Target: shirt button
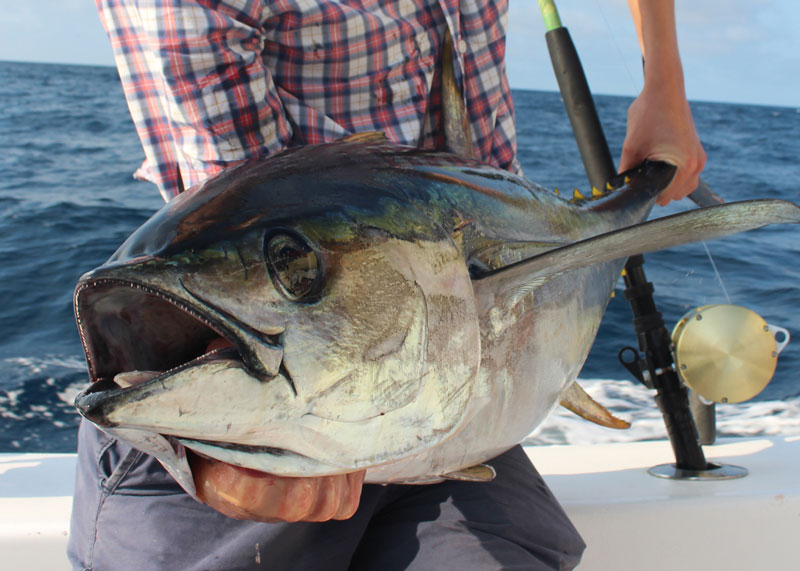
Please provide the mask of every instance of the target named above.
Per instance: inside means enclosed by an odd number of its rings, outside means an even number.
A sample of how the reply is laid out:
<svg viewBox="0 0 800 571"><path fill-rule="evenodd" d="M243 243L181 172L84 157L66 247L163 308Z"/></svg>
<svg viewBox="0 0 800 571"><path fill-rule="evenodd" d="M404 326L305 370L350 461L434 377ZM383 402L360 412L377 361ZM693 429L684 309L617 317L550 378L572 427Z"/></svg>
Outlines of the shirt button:
<svg viewBox="0 0 800 571"><path fill-rule="evenodd" d="M465 40L461 39L460 39L457 44L457 48L458 50L461 54L465 54L467 50L467 44Z"/></svg>

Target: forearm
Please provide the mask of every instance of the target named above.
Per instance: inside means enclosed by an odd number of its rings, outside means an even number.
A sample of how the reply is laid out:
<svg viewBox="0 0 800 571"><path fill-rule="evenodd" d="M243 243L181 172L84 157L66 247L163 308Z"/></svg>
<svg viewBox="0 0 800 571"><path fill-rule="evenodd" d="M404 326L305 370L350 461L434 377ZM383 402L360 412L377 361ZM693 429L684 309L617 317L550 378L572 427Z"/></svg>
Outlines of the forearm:
<svg viewBox="0 0 800 571"><path fill-rule="evenodd" d="M672 88L680 93L684 92L683 74L678 47L674 0L628 0L629 7L636 28L642 54L645 61L645 83L657 84L661 88Z"/></svg>

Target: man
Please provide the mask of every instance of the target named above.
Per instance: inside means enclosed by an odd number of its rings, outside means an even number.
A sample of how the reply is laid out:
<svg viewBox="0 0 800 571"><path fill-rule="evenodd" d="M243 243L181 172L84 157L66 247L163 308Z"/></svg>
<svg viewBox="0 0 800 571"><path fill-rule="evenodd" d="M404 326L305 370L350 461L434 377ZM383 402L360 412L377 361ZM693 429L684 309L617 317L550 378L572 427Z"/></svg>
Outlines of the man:
<svg viewBox="0 0 800 571"><path fill-rule="evenodd" d="M464 94L476 158L517 172L513 108L504 66L507 0L258 0L133 2L129 0L96 0L112 44L129 106L147 156L140 174L156 183L165 199L243 159L272 153L289 146L334 140L355 131L383 131L393 142L434 148L441 136L440 78L436 72L446 28L452 34L456 76ZM542 569L575 567L584 545L519 446L491 461L499 476L490 484L451 482L429 486L363 486L364 472L319 478L280 478L193 456L192 469L200 498L216 512L184 495L156 462L84 424L81 429L79 470L69 554L78 568L230 569L237 568L302 569L391 568ZM695 187L704 159L684 94L672 2L630 0L647 63L645 88L631 107L621 170L649 158L667 160L679 166L676 178L659 202L682 198Z"/></svg>

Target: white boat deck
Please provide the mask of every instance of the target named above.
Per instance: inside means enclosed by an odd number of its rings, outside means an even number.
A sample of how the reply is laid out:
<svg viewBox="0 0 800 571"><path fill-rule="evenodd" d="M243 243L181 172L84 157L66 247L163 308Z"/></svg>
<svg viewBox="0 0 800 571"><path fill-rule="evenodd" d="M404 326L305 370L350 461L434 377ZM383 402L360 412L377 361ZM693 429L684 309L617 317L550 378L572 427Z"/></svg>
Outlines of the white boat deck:
<svg viewBox="0 0 800 571"><path fill-rule="evenodd" d="M71 497L75 475L75 454L0 454L0 555L0 567L8 569L24 569L34 571L70 569L66 556L66 550L72 501Z"/></svg>
<svg viewBox="0 0 800 571"><path fill-rule="evenodd" d="M709 460L747 467L750 474L741 480L688 482L666 480L649 476L647 468L673 460L668 442L647 442L624 444L537 447L526 449L584 537L588 547L580 567L581 571L668 570L703 570L707 569L793 571L800 569L800 551L794 543L800 540L800 438L732 439L704 449ZM0 555L6 568L55 571L69 568L65 555L74 475L74 454L0 454Z"/></svg>
<svg viewBox="0 0 800 571"><path fill-rule="evenodd" d="M727 571L800 571L800 550L795 542L800 541L800 437L786 438L723 440L719 445L703 447L708 460L746 467L750 473L742 479L722 481L674 481L654 477L646 472L652 466L675 461L667 441L607 445L528 448L528 453L584 538L587 548L580 567L581 571L658 571L723 569Z"/></svg>

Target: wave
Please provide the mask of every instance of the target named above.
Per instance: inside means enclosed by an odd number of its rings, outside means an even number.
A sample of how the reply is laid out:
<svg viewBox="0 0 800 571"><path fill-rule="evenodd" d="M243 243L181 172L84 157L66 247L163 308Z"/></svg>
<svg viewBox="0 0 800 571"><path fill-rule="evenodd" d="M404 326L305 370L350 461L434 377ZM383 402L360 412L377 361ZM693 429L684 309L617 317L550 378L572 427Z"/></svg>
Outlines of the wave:
<svg viewBox="0 0 800 571"><path fill-rule="evenodd" d="M532 445L563 444L576 444L580 445L657 440L667 439L667 434L662 417L653 398L653 391L631 382L607 379L578 379L579 383L589 395L618 416L631 422L632 426L626 430L615 430L602 427L587 421L559 406L523 443ZM800 397L786 400L754 401L716 406L717 436L800 436Z"/></svg>

